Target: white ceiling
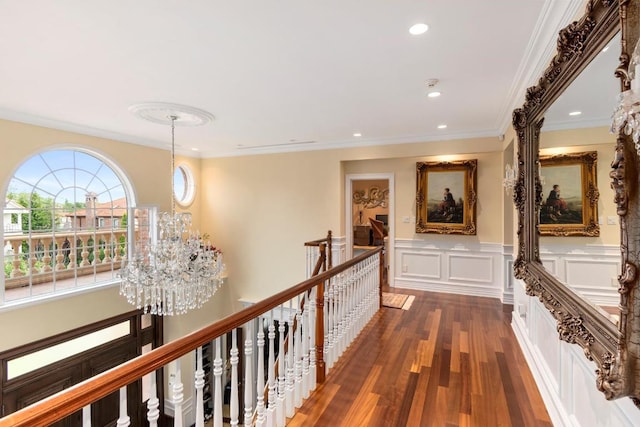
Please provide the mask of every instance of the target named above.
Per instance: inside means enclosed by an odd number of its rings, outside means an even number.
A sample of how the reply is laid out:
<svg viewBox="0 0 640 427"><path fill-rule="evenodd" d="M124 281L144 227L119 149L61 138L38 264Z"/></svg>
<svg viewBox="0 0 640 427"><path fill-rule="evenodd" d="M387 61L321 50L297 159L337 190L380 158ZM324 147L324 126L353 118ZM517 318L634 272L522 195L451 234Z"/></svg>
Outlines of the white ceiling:
<svg viewBox="0 0 640 427"><path fill-rule="evenodd" d="M180 152L206 157L346 146L416 142L482 136L498 136L506 130L512 109L522 103L525 88L533 83L553 53L557 31L582 9L583 0L368 0L312 1L126 0L0 0L0 117L163 148L169 147L169 128L138 119L127 110L131 104L158 101L182 104L204 109L216 117L206 126L176 129L176 140ZM440 98L427 98L426 79L439 78ZM429 24L429 31L419 36L409 35L408 28L419 21ZM439 124L447 124L447 130L436 129Z"/></svg>

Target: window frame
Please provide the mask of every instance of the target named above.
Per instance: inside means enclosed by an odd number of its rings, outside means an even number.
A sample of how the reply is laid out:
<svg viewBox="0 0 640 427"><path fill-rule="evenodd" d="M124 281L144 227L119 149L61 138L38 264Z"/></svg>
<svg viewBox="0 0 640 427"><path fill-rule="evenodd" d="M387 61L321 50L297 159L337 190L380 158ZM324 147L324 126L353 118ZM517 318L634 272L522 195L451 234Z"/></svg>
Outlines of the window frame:
<svg viewBox="0 0 640 427"><path fill-rule="evenodd" d="M186 162L179 162L175 167L172 176L173 192L172 196L177 204L182 207L188 207L193 204L196 194L196 188L195 177L191 168ZM181 199L176 195L175 173L181 171L184 182L184 195Z"/></svg>
<svg viewBox="0 0 640 427"><path fill-rule="evenodd" d="M102 164L93 174L97 177L101 168L108 167L118 180L127 202L125 208L127 214L136 207L136 195L131 180L126 172L109 156L93 148L75 145L56 145L43 148L31 153L16 164L11 172L10 177L0 191L4 201L10 192L10 186L20 169L28 162L47 153L62 151L72 151L75 160L76 153L91 156ZM5 274L0 275L0 312L19 306L25 306L41 302L65 297L119 284L120 279L114 276L105 280L95 281L96 274L94 269L94 280L89 283L78 284L78 274L74 275L75 281L73 287L66 289L57 289L55 285L55 273L52 277L53 290L42 294L33 294L33 279L29 279L29 296L8 300L6 298L6 283ZM127 221L125 242L132 242L131 236L135 235L135 221ZM5 220L3 215L0 232L3 248L8 242L5 238ZM54 171L49 170L43 172L35 184L31 184L33 193L42 179ZM11 262L11 256L5 256L4 249L0 254L0 261L4 269L5 262ZM34 232L28 224L29 231L24 234L26 240L31 241ZM69 169L73 170L74 176L80 168L75 164L69 167L54 170ZM61 231L53 224L51 231L52 236ZM53 200L62 192L71 187L61 185L62 189L54 196ZM72 236L77 236L78 230L74 227ZM52 213L61 208L55 206L51 209ZM118 199L111 197L111 202ZM98 243L93 250L98 250ZM50 255L54 255L53 249ZM30 263L29 258L25 262ZM25 208L30 211L30 207ZM125 256L129 256L128 251ZM94 230L94 239L96 234Z"/></svg>

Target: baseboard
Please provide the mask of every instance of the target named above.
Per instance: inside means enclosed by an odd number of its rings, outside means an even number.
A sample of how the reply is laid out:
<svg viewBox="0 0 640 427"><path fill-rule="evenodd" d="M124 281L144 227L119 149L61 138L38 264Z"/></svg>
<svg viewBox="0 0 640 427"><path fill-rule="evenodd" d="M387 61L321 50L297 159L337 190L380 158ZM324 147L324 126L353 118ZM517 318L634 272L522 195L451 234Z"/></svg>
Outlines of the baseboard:
<svg viewBox="0 0 640 427"><path fill-rule="evenodd" d="M394 288L412 289L415 290L437 292L475 296L502 299L502 290L490 287L468 285L459 283L449 283L427 282L420 280L414 280L396 277L395 280Z"/></svg>

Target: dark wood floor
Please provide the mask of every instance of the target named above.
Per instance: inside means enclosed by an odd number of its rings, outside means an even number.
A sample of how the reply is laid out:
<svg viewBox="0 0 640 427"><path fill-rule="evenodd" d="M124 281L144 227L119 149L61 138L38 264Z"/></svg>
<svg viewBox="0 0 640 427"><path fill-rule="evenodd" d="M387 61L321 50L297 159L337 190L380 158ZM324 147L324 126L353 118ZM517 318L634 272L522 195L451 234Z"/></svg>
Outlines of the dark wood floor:
<svg viewBox="0 0 640 427"><path fill-rule="evenodd" d="M552 426L548 414L510 326L511 306L504 306L496 299L394 289L395 293L415 294L416 298L409 310L386 308L381 309L330 373L325 383L307 400L287 426L518 426Z"/></svg>

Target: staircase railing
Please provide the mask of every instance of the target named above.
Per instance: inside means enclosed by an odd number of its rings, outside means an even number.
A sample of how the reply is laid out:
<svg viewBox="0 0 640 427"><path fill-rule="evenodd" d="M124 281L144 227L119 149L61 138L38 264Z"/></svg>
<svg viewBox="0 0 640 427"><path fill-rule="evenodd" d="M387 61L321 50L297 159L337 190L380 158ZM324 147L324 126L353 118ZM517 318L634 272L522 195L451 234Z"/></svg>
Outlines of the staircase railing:
<svg viewBox="0 0 640 427"><path fill-rule="evenodd" d="M48 426L82 409L85 427L91 424L91 404L120 389L120 415L117 426L128 426L130 422L127 412L127 385L171 363L176 366L172 388L174 408L174 426L183 426L183 390L179 358L188 354L196 354L195 395L196 426L204 426L204 372L202 366L202 346L210 343L215 350L210 391L213 395L213 427L223 426L224 386L231 385L227 423L237 425L242 421L260 426L284 426L317 384L323 382L326 374L380 307L380 248L375 248L340 265L320 272L325 262L330 266L331 258L322 249L314 265L317 275L201 329L184 336L114 368L0 419L0 426ZM155 395L156 385L152 382L147 417L150 426L157 426L160 403ZM230 380L223 385L223 358L229 362ZM244 380L240 380L239 362L241 350L243 354ZM319 247L330 247L331 233L327 238L317 242ZM223 357L222 340L228 333L232 338L226 343ZM267 374L263 362L268 359ZM274 355L278 352L277 366ZM244 336L243 343L237 336Z"/></svg>
<svg viewBox="0 0 640 427"><path fill-rule="evenodd" d="M325 271L332 268L333 264L332 249L332 233L330 229L325 238L306 242L304 244L306 251L307 278L317 275L321 271Z"/></svg>

